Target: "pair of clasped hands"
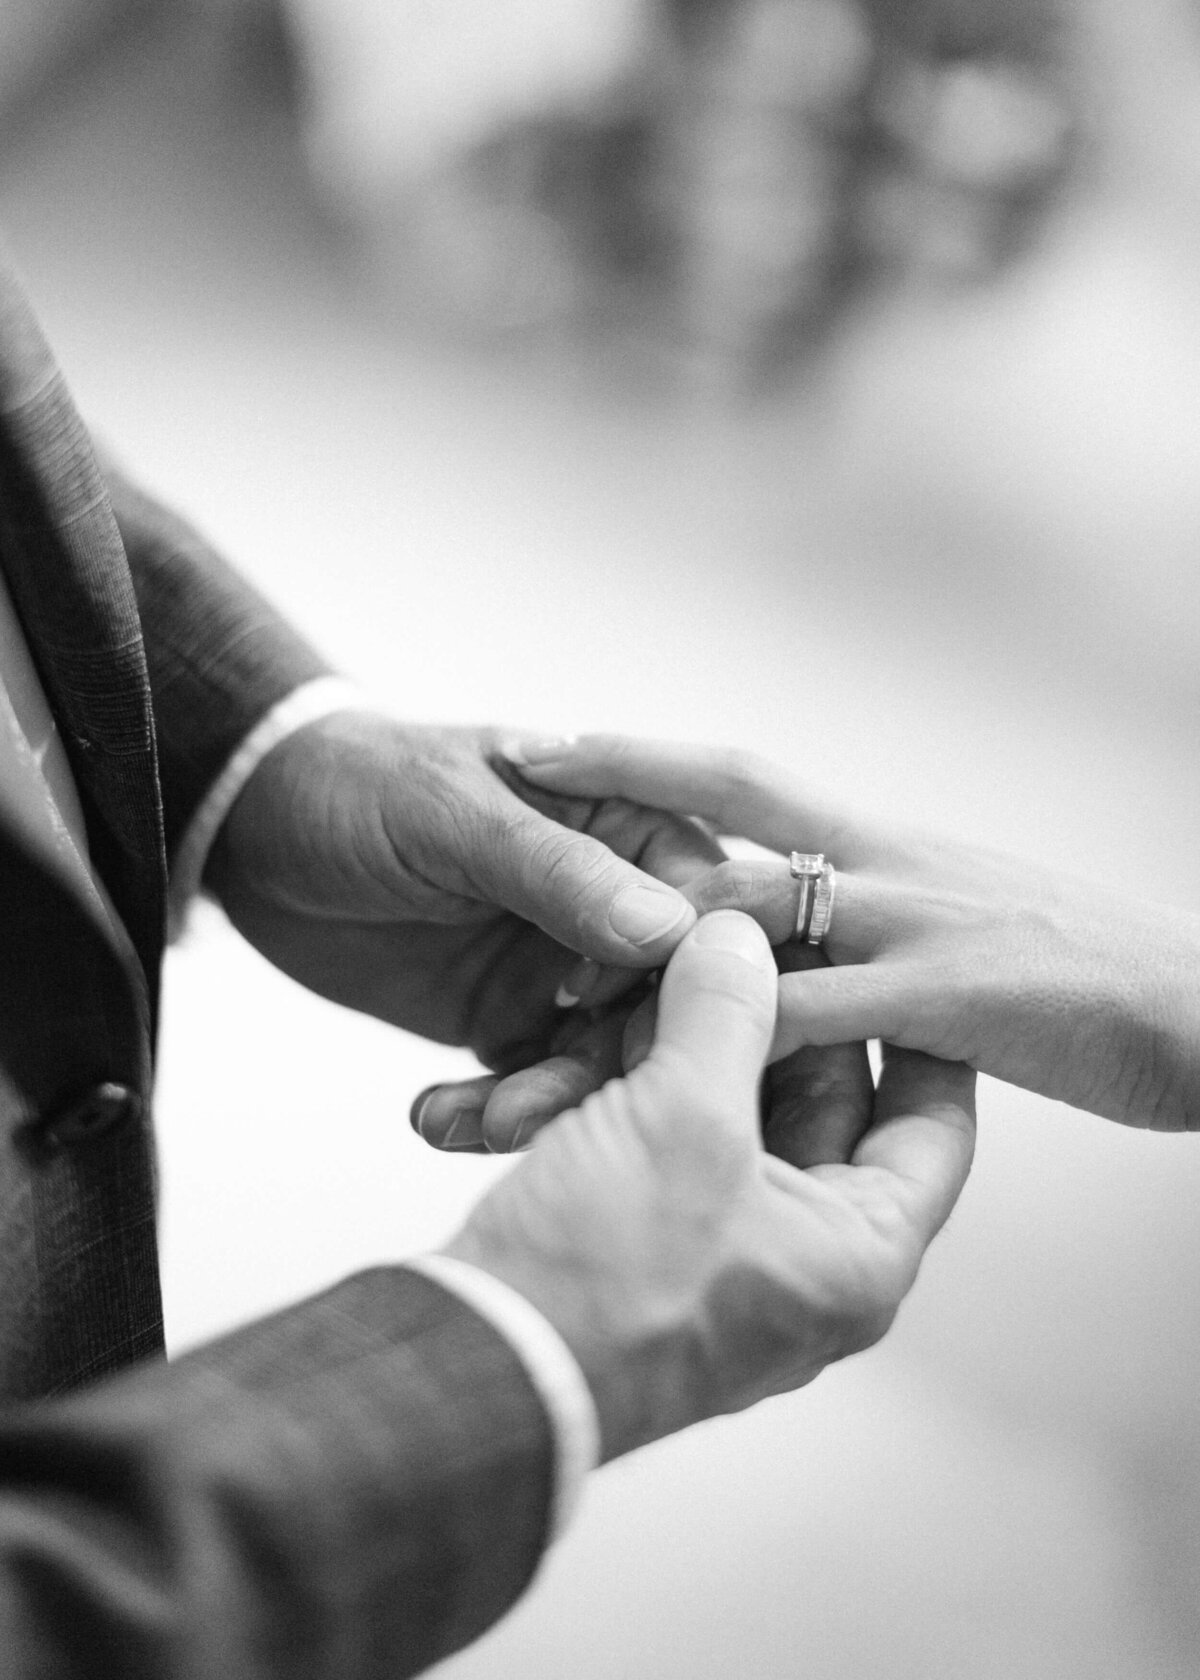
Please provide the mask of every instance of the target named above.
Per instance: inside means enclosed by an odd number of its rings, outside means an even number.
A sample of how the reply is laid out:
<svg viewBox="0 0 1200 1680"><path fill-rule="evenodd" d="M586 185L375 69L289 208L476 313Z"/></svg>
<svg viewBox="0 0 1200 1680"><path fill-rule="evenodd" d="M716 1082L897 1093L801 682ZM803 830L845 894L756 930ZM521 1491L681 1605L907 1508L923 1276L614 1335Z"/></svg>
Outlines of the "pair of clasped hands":
<svg viewBox="0 0 1200 1680"><path fill-rule="evenodd" d="M232 811L211 857L208 882L239 929L279 966L322 994L443 1042L468 1044L493 1074L421 1094L412 1112L420 1136L442 1150L528 1151L478 1204L444 1252L485 1269L533 1301L573 1348L596 1399L606 1459L697 1420L803 1384L833 1360L872 1344L887 1328L966 1179L973 1147L976 1070L1120 1121L1180 1130L1200 1111L1200 922L1184 913L1141 907L1138 944L1115 960L1105 891L982 850L850 819L821 806L788 774L750 757L597 736L568 741L508 739L489 731L421 729L347 712L302 731L265 759ZM824 852L838 869L834 918L820 952L795 938L799 887L786 862L791 851ZM742 836L778 857L726 860L714 835ZM877 1082L866 1054L869 1040L884 1044Z"/></svg>

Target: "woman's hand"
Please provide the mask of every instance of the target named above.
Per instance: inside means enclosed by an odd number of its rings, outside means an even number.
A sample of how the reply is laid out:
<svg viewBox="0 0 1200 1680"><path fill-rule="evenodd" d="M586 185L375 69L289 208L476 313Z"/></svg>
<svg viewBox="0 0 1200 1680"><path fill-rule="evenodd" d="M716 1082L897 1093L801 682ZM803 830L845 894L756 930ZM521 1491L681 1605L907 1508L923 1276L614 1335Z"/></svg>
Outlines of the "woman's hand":
<svg viewBox="0 0 1200 1680"><path fill-rule="evenodd" d="M1118 1121L1165 1130L1200 1128L1200 917L1141 902L1127 878L1098 886L987 850L845 817L817 801L790 774L755 757L594 735L574 742L521 744L512 756L529 783L564 794L625 798L704 819L722 834L738 835L779 852L825 852L838 871L834 916L824 950L833 966L782 976L775 1056L806 1046L875 1038L953 1061ZM700 913L728 904L753 914L776 945L794 935L798 889L783 858L777 861L723 863L684 889ZM608 973L595 967L567 980L593 1005L607 993Z"/></svg>

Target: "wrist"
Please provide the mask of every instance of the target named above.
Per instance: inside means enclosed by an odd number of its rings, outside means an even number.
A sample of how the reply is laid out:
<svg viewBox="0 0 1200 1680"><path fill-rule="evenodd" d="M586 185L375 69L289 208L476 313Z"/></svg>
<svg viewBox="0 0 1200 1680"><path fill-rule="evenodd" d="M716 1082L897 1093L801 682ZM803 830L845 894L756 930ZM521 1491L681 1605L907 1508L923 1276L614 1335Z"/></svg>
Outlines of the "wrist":
<svg viewBox="0 0 1200 1680"><path fill-rule="evenodd" d="M355 684L341 677L326 675L301 685L270 709L243 739L203 799L182 842L173 873L183 872L192 891L201 885L219 895L218 878L231 864L230 853L236 850L236 839L256 824L246 816L261 807L263 789L269 789L269 799L278 797L279 773L289 744L320 729L327 720L350 709L366 709L369 704Z"/></svg>
<svg viewBox="0 0 1200 1680"><path fill-rule="evenodd" d="M304 845L314 835L314 812L338 813L334 784L345 746L357 742L353 729L370 707L352 684L341 679L331 679L292 696L267 717L240 750L238 787L227 803L207 851L202 885L223 902L230 883L249 866L269 879L286 860L279 879L287 880Z"/></svg>
<svg viewBox="0 0 1200 1680"><path fill-rule="evenodd" d="M712 1414L703 1401L698 1339L691 1330L692 1314L678 1307L654 1312L647 1299L635 1310L622 1309L606 1295L603 1278L566 1253L555 1266L534 1255L491 1242L468 1226L441 1248L441 1253L485 1271L527 1299L557 1331L577 1362L592 1395L600 1430L599 1462L605 1463Z"/></svg>

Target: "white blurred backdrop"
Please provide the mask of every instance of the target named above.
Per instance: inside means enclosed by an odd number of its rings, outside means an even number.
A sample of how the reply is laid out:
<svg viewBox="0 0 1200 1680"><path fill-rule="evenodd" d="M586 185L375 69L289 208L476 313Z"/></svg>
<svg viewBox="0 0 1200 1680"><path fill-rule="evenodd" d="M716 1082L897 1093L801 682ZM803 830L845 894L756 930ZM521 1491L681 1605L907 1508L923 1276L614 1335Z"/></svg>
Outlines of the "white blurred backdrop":
<svg viewBox="0 0 1200 1680"><path fill-rule="evenodd" d="M45 81L37 54L2 132L0 220L86 412L144 477L187 510L348 670L410 718L501 721L555 731L602 727L752 744L863 803L1089 872L1126 891L1198 908L1200 680L1200 21L1186 0L1095 1L1081 17L1087 147L1073 185L1037 240L994 280L921 288L910 281L866 294L819 355L752 399L711 378L670 378L646 339L576 355L569 342L418 327L311 181L314 140L257 65L254 30L224 29L235 7L170 8ZM986 1083L977 1170L890 1339L797 1395L642 1452L595 1477L582 1512L516 1613L439 1673L452 1680L519 1674L539 1680L1186 1680L1200 1648L1200 1142L1124 1132ZM176 1349L376 1261L435 1243L504 1163L434 1157L409 1132L406 1107L418 1088L461 1071L468 1060L316 1001L261 963L208 908L169 962L160 1103L167 1324ZM404 263L403 240L387 229L387 263Z"/></svg>

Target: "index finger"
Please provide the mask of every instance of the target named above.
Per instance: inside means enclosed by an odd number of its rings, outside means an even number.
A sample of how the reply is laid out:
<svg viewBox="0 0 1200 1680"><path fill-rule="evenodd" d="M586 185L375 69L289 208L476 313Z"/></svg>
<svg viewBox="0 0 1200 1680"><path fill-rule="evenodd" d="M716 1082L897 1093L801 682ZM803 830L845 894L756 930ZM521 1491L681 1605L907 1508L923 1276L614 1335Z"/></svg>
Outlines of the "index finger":
<svg viewBox="0 0 1200 1680"><path fill-rule="evenodd" d="M818 802L798 793L793 776L757 755L682 743L649 742L613 735L596 734L558 742L515 740L505 743L504 754L533 784L565 793L620 797L709 820L722 833L736 834L777 851L837 849L847 862L855 849L849 830Z"/></svg>

